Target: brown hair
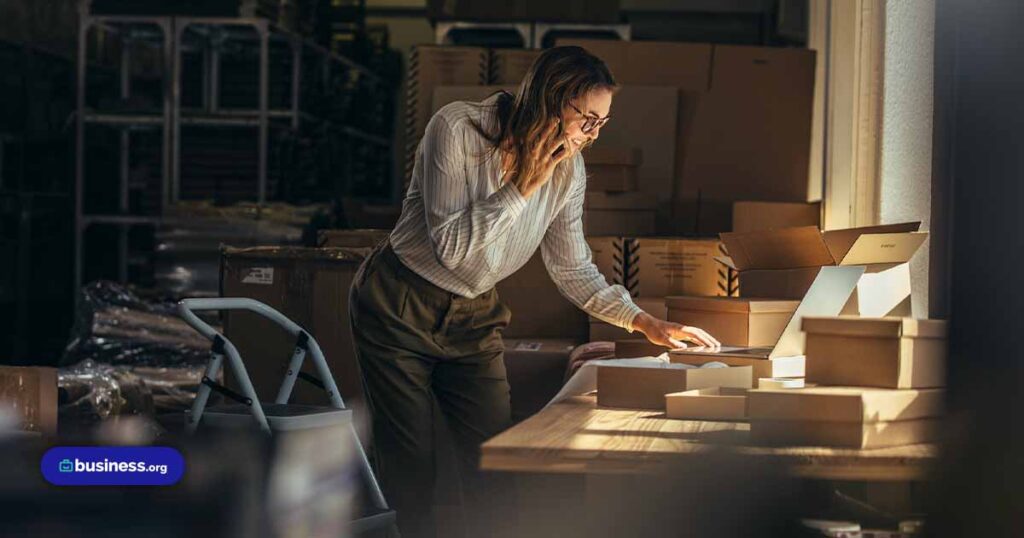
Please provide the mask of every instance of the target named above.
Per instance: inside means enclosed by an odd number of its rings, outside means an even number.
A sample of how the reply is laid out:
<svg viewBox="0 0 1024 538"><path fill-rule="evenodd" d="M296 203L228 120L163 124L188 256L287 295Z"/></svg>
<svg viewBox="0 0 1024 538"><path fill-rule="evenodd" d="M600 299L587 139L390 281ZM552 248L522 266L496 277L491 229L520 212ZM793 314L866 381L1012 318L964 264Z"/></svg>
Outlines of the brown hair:
<svg viewBox="0 0 1024 538"><path fill-rule="evenodd" d="M515 95L508 92L500 92L496 104L497 131L487 132L479 124L475 125L477 131L489 141L495 151L500 150L507 151L511 155L510 170L518 171L528 152L527 142L540 136L553 118L558 118L569 104L591 91L599 89L616 90L617 86L609 69L601 59L578 46L560 46L546 50L535 60L521 82Z"/></svg>

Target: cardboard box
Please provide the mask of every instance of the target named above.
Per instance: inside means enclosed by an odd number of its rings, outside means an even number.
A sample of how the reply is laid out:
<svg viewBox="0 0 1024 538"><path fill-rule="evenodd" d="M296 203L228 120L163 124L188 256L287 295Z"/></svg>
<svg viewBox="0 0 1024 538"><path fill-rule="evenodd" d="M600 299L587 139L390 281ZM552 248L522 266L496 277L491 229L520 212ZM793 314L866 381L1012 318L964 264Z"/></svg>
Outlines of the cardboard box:
<svg viewBox="0 0 1024 538"><path fill-rule="evenodd" d="M745 420L747 415L746 409L748 388L729 388L715 387L665 394L666 417L674 419L709 420L715 421L728 420Z"/></svg>
<svg viewBox="0 0 1024 538"><path fill-rule="evenodd" d="M584 39L560 39L556 44L582 46L605 62L619 85L673 86L686 90L703 92L709 90L712 53L712 44L671 42L590 40Z"/></svg>
<svg viewBox="0 0 1024 538"><path fill-rule="evenodd" d="M365 256L366 248L257 247L236 249L228 247L222 250L221 265L221 287L223 296L252 298L273 307L309 332L318 342L343 398L351 407L361 407L363 400L361 381L356 361L349 316L349 291L354 276ZM288 365L288 359L294 351L295 341L279 326L263 317L247 311L230 311L224 317L224 335L235 345L243 359L249 376L258 395L268 400L275 397ZM312 385L301 381L296 383L293 394L293 402L319 405L328 401L325 392ZM316 376L311 360L307 358L302 370ZM238 391L238 386L232 375L226 375L226 384Z"/></svg>
<svg viewBox="0 0 1024 538"><path fill-rule="evenodd" d="M719 200L702 197L687 197L680 195L672 200L672 226L666 229L667 233L691 236L708 236L732 230L732 220L733 202L729 200Z"/></svg>
<svg viewBox="0 0 1024 538"><path fill-rule="evenodd" d="M532 415L541 409L555 396L562 386L570 355L579 342L573 340L555 339L525 338L523 339L505 339L504 361L511 391L511 405L513 421L519 421Z"/></svg>
<svg viewBox="0 0 1024 538"><path fill-rule="evenodd" d="M799 301L738 298L726 297L718 298L710 297L672 296L666 298L669 321L702 328L718 340L724 345L741 346L770 346L775 345L799 304Z"/></svg>
<svg viewBox="0 0 1024 538"><path fill-rule="evenodd" d="M902 421L867 423L845 422L777 421L762 420L751 421L750 436L752 442L756 444L776 446L815 446L860 449L872 449L934 442L941 439L941 433L946 426L942 419L918 419Z"/></svg>
<svg viewBox="0 0 1024 538"><path fill-rule="evenodd" d="M721 252L721 243L712 239L655 238L651 237L588 237L587 241L594 255L594 262L609 281L623 285L636 297L662 297L674 295L720 296L726 294L730 286L730 276L725 266L716 260Z"/></svg>
<svg viewBox="0 0 1024 538"><path fill-rule="evenodd" d="M503 334L510 338L541 338L570 339L576 341L585 341L588 336L588 326L587 315L562 295L548 273L539 250L523 267L496 285L499 298L510 309L512 314L510 323Z"/></svg>
<svg viewBox="0 0 1024 538"><path fill-rule="evenodd" d="M625 329L604 322L592 316L589 316L589 341L614 341L634 338L638 335L643 336L638 332L630 333ZM634 302L645 312L659 319L666 319L667 313L664 298L655 297L651 298L633 298Z"/></svg>
<svg viewBox="0 0 1024 538"><path fill-rule="evenodd" d="M584 156L587 175L587 191L622 192L636 191L638 187L637 175L642 159L641 149L635 148L613 148L606 146L590 148L584 151Z"/></svg>
<svg viewBox="0 0 1024 538"><path fill-rule="evenodd" d="M518 86L536 59L544 51L531 49L492 49L490 63L490 78L489 83L493 85L511 85Z"/></svg>
<svg viewBox="0 0 1024 538"><path fill-rule="evenodd" d="M890 225L855 228L822 232L815 227L799 227L755 232L723 233L721 237L729 256L719 259L725 264L740 271L740 292L748 296L778 292L772 296L791 297L807 282L813 268L824 266L863 266L867 276L858 283L856 297L852 297L842 311L858 313L863 316L876 317L899 311L908 307L911 290L908 262L927 238L927 232L917 232L921 223L914 222ZM756 277L744 277L749 271L788 270L789 274L754 273Z"/></svg>
<svg viewBox="0 0 1024 538"><path fill-rule="evenodd" d="M433 93L431 109L431 115L435 114L439 109L451 103L459 101L474 102L481 102L493 95L501 91L515 92L516 87L509 85L446 85L444 86L438 86L433 89Z"/></svg>
<svg viewBox="0 0 1024 538"><path fill-rule="evenodd" d="M583 220L585 234L589 236L634 235L652 235L656 229L655 202L642 193L636 192L608 193L600 192L588 192L586 196Z"/></svg>
<svg viewBox="0 0 1024 538"><path fill-rule="evenodd" d="M331 229L329 230L320 230L317 239L317 246L324 247L373 248L389 237L391 230L375 229Z"/></svg>
<svg viewBox="0 0 1024 538"><path fill-rule="evenodd" d="M944 389L898 390L857 387L829 387L819 386L797 389L755 390L748 393L749 417L753 420L868 423L900 421L916 419L942 417L944 409Z"/></svg>
<svg viewBox="0 0 1024 538"><path fill-rule="evenodd" d="M58 429L58 392L57 369L48 367L26 367L0 366L0 414L8 415L16 421L18 430L37 432L47 437L56 437Z"/></svg>
<svg viewBox="0 0 1024 538"><path fill-rule="evenodd" d="M637 168L637 190L650 200L656 211L656 228L642 234L634 232L616 232L622 234L648 235L655 232L664 233L672 230L671 200L673 191L672 180L676 156L676 120L678 101L678 93L674 88L662 86L638 86L623 84L615 95L610 113L613 118L600 130L600 136L589 151L616 150L623 148L638 148L643 156Z"/></svg>
<svg viewBox="0 0 1024 538"><path fill-rule="evenodd" d="M801 355L762 359L731 355L726 353L713 356L703 355L685 354L669 351L670 362L697 365L701 365L710 362L721 362L730 366L751 366L753 370L753 387L758 387L760 378L803 378L805 374L805 357Z"/></svg>
<svg viewBox="0 0 1024 538"><path fill-rule="evenodd" d="M821 208L821 203L797 203L740 201L733 204L732 217L732 232L743 232L805 226L820 226Z"/></svg>
<svg viewBox="0 0 1024 538"><path fill-rule="evenodd" d="M540 21L582 23L618 23L620 15L620 0L567 0L556 2L545 0L509 0L498 2L482 2L471 0L430 0L426 1L428 17L431 21L491 21L496 22L519 21Z"/></svg>
<svg viewBox="0 0 1024 538"><path fill-rule="evenodd" d="M940 387L945 385L947 346L947 322L939 320L921 320L901 318L815 317L808 317L802 320L807 342L807 381L825 385L847 385L894 388L917 388Z"/></svg>
<svg viewBox="0 0 1024 538"><path fill-rule="evenodd" d="M409 181L412 174L415 154L427 124L432 116L434 89L439 86L468 85L483 85L487 83L489 54L486 48L425 45L419 45L412 48L407 66L406 107L405 130L405 182Z"/></svg>
<svg viewBox="0 0 1024 538"><path fill-rule="evenodd" d="M714 45L710 89L696 97L692 121L687 132L676 178L679 195L686 198L700 197L720 200L809 201L818 190L811 187L808 171L814 89L815 52L808 49Z"/></svg>
<svg viewBox="0 0 1024 538"><path fill-rule="evenodd" d="M936 441L941 430L944 395L942 390L893 390L852 387L812 387L801 389L773 390L756 390L748 393L748 414L751 421L751 438L758 443L783 445L813 445L858 448L874 448Z"/></svg>
<svg viewBox="0 0 1024 538"><path fill-rule="evenodd" d="M665 410L665 394L703 388L718 387L752 388L752 369L748 367L706 368L683 368L679 365L666 364L659 366L641 366L599 365L597 371L598 405L603 406Z"/></svg>

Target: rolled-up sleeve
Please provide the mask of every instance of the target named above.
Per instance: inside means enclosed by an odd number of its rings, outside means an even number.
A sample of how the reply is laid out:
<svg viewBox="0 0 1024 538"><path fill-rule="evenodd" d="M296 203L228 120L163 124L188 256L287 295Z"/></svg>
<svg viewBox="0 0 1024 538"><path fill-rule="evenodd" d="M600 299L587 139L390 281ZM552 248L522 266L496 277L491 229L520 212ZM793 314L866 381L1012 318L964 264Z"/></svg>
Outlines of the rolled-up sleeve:
<svg viewBox="0 0 1024 538"><path fill-rule="evenodd" d="M605 322L633 331L633 321L642 311L631 299L627 290L621 285L610 285L592 261L592 254L585 239L582 220L586 186L586 177L582 155L576 155L570 196L547 230L541 245L542 256L549 274L563 295L574 304L589 314Z"/></svg>
<svg viewBox="0 0 1024 538"><path fill-rule="evenodd" d="M422 143L422 189L427 229L436 257L443 266L449 269L457 268L474 253L485 248L505 233L526 207L526 200L514 184L508 183L483 200L474 201L471 197L465 168L467 148L462 134L453 129L442 115L437 114L429 122Z"/></svg>

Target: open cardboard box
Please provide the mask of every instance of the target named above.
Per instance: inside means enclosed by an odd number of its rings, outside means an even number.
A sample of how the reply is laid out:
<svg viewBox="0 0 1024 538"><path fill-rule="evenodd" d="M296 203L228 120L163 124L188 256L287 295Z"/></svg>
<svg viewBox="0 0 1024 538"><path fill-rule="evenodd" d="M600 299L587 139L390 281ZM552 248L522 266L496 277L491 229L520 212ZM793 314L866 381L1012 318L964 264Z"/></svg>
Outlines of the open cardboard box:
<svg viewBox="0 0 1024 538"><path fill-rule="evenodd" d="M665 410L665 394L696 389L714 387L750 388L752 383L752 367L700 368L685 368L677 364L664 363L659 365L630 366L617 364L613 365L599 365L597 369L597 402L600 406Z"/></svg>
<svg viewBox="0 0 1024 538"><path fill-rule="evenodd" d="M670 351L670 360L674 363L699 364L716 361L731 365L750 365L755 367L755 380L764 377L804 377L805 336L802 330L802 319L806 316L834 316L839 314L865 271L864 266L822 266L816 268L817 273L814 280L796 308L778 339L770 346L759 348L733 348L725 346L713 353L702 349L678 349Z"/></svg>
<svg viewBox="0 0 1024 538"><path fill-rule="evenodd" d="M815 275L819 267L836 266L862 266L867 270L841 313L873 317L892 315L909 315L911 287L908 263L927 238L927 232L919 232L920 222L846 229L823 232L813 226L749 232L720 234L729 256L717 258L720 262L740 272L741 296L793 297Z"/></svg>
<svg viewBox="0 0 1024 538"><path fill-rule="evenodd" d="M674 419L711 420L745 420L747 416L747 394L749 390L744 388L714 387L666 394L666 417Z"/></svg>

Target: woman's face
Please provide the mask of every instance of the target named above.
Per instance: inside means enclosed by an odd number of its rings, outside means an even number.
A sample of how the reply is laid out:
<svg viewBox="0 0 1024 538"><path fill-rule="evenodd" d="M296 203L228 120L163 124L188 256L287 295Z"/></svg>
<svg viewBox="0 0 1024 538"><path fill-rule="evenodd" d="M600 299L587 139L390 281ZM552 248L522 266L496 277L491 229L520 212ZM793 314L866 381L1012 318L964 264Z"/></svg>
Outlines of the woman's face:
<svg viewBox="0 0 1024 538"><path fill-rule="evenodd" d="M604 122L598 120L609 117L613 94L611 90L605 89L599 89L588 92L573 102L563 110L563 117L566 125L565 134L571 146L570 150L574 153L599 137L601 127ZM588 122L588 117L593 126L584 133L584 127Z"/></svg>

